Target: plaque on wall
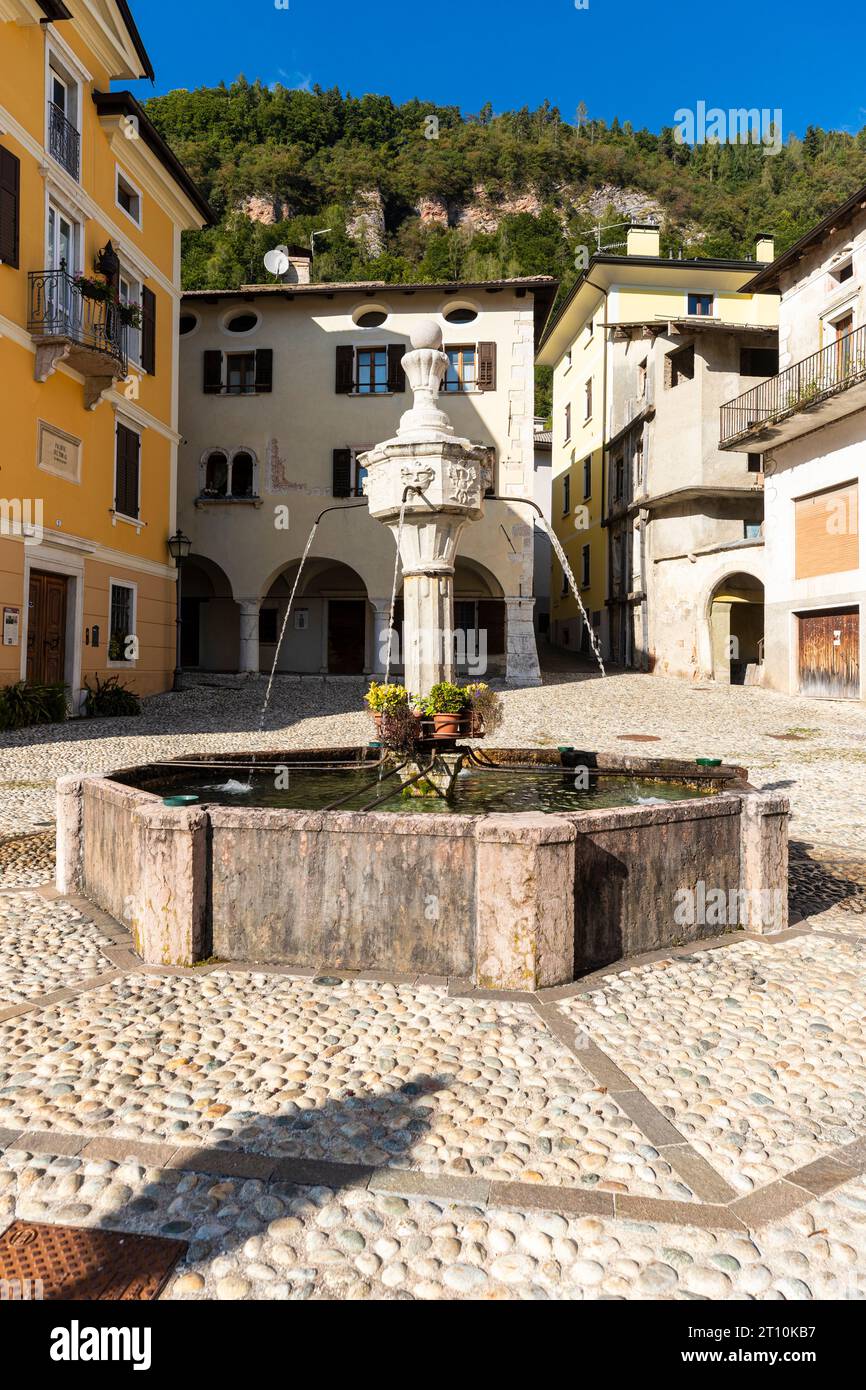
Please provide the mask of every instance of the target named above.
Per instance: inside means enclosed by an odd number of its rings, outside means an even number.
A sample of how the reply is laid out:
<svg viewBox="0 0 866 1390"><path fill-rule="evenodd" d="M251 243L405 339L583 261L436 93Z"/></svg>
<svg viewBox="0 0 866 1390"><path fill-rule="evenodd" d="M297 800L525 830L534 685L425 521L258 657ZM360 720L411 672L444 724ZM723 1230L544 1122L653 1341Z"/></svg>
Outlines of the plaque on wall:
<svg viewBox="0 0 866 1390"><path fill-rule="evenodd" d="M81 441L59 429L40 420L39 425L38 456L37 464L43 470L73 483L80 483Z"/></svg>

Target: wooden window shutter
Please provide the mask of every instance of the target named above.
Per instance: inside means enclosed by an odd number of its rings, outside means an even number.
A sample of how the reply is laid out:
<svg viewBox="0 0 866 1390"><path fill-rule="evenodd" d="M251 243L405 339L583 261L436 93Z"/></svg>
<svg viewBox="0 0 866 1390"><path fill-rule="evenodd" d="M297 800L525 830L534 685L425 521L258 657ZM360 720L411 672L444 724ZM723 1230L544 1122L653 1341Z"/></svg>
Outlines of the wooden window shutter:
<svg viewBox="0 0 866 1390"><path fill-rule="evenodd" d="M222 389L222 367L223 355L220 350L204 350L204 372L203 389L205 393L218 394Z"/></svg>
<svg viewBox="0 0 866 1390"><path fill-rule="evenodd" d="M143 370L151 375L155 375L156 331L156 297L153 291L145 286L142 290L141 313L142 324L141 333L141 362Z"/></svg>
<svg viewBox="0 0 866 1390"><path fill-rule="evenodd" d="M496 344L492 342L478 342L477 383L480 390L485 391L494 391L496 387L496 369L497 351Z"/></svg>
<svg viewBox="0 0 866 1390"><path fill-rule="evenodd" d="M255 355L255 389L257 393L271 393L273 380L273 349L258 349Z"/></svg>
<svg viewBox="0 0 866 1390"><path fill-rule="evenodd" d="M19 268L20 219L20 160L4 147L0 147L0 262L14 268Z"/></svg>
<svg viewBox="0 0 866 1390"><path fill-rule="evenodd" d="M337 345L336 350L336 392L342 394L351 393L354 389L354 367L355 355L354 348L350 345Z"/></svg>
<svg viewBox="0 0 866 1390"><path fill-rule="evenodd" d="M134 431L119 422L117 428L116 473L116 486L115 509L125 516L138 519L139 514L139 502L140 436Z"/></svg>
<svg viewBox="0 0 866 1390"><path fill-rule="evenodd" d="M349 497L351 493L351 450L345 448L333 450L333 497Z"/></svg>
<svg viewBox="0 0 866 1390"><path fill-rule="evenodd" d="M388 390L397 393L406 392L406 379L402 364L402 358L404 354L404 347L400 344L390 344L388 348Z"/></svg>
<svg viewBox="0 0 866 1390"><path fill-rule="evenodd" d="M799 579L856 570L859 564L859 502L857 481L795 500L795 578Z"/></svg>

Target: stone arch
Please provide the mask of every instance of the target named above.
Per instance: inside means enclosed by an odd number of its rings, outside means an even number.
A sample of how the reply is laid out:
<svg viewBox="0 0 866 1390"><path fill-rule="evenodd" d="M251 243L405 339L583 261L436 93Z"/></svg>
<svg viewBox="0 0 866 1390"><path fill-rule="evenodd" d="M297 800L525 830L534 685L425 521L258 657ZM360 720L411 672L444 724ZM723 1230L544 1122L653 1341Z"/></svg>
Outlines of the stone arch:
<svg viewBox="0 0 866 1390"><path fill-rule="evenodd" d="M225 571L209 557L192 552L182 566L181 583L181 666L186 669L214 671L233 671L237 669L239 650L239 606L235 600L232 583Z"/></svg>
<svg viewBox="0 0 866 1390"><path fill-rule="evenodd" d="M730 568L713 579L706 592L703 625L706 635L707 674L721 684L759 683L761 667L763 663L764 625L764 579L749 570Z"/></svg>
<svg viewBox="0 0 866 1390"><path fill-rule="evenodd" d="M332 556L309 557L305 565L279 652L277 671L313 674L359 675L370 670L374 623L368 588L361 573ZM300 559L295 559L282 566L267 582L261 597L259 629L262 667L269 670L276 654L291 593L297 579Z"/></svg>

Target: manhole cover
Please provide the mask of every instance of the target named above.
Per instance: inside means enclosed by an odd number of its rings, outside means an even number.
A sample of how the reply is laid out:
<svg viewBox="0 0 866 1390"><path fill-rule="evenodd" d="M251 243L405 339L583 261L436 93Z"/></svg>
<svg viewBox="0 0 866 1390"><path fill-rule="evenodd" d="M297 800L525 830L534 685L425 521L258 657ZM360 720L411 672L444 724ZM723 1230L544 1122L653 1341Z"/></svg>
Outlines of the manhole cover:
<svg viewBox="0 0 866 1390"><path fill-rule="evenodd" d="M178 1261L186 1253L186 1242L157 1237L15 1220L0 1237L0 1279L6 1286L19 1287L24 1297L52 1300L124 1300L151 1301L157 1298Z"/></svg>
<svg viewBox="0 0 866 1390"><path fill-rule="evenodd" d="M620 741L633 741L640 742L661 741L660 736L656 736L636 733L617 736Z"/></svg>

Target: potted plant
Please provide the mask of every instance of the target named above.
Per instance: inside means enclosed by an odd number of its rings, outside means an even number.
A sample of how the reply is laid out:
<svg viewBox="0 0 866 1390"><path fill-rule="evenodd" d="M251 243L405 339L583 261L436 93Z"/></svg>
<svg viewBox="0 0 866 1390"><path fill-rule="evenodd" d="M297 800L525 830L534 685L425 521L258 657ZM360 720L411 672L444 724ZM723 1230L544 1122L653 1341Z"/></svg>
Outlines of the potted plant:
<svg viewBox="0 0 866 1390"><path fill-rule="evenodd" d="M120 322L129 327L136 329L140 329L142 320L140 306L134 303L128 303L121 301L117 301L114 306L118 315Z"/></svg>
<svg viewBox="0 0 866 1390"><path fill-rule="evenodd" d="M373 681L364 698L373 717L377 730L381 732L383 715L392 715L409 708L409 695L406 689L401 685L393 683L387 684Z"/></svg>
<svg viewBox="0 0 866 1390"><path fill-rule="evenodd" d="M441 738L453 738L465 731L466 725L465 715L468 704L468 698L465 691L454 683L445 681L434 684L424 705L424 713L433 719L435 736Z"/></svg>
<svg viewBox="0 0 866 1390"><path fill-rule="evenodd" d="M74 284L83 297L97 302L106 303L112 298L111 286L104 280L100 280L80 274L74 278Z"/></svg>
<svg viewBox="0 0 866 1390"><path fill-rule="evenodd" d="M482 737L486 734L493 734L502 722L503 713L501 696L485 683L477 681L466 686L465 691L469 704L469 734L473 737Z"/></svg>

